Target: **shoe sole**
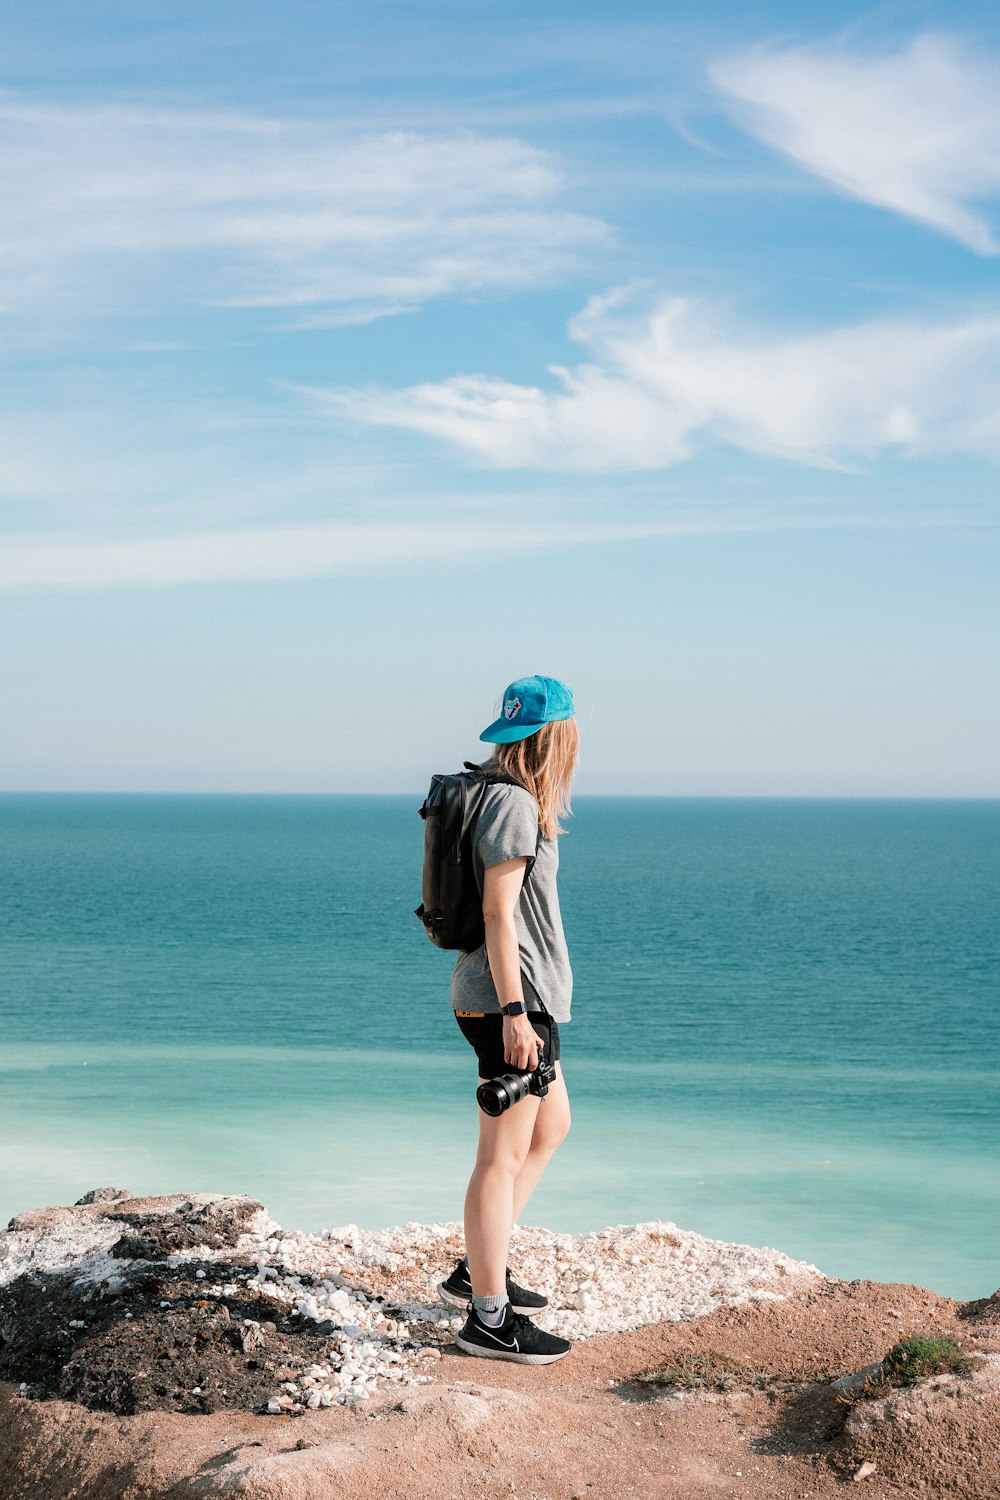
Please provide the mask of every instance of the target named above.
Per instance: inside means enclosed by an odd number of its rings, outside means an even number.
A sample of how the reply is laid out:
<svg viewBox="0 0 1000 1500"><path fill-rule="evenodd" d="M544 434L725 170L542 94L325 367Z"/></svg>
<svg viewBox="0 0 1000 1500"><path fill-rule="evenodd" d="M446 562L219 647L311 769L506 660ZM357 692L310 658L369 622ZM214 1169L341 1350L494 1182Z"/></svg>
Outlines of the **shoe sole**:
<svg viewBox="0 0 1000 1500"><path fill-rule="evenodd" d="M566 1356L572 1349L550 1354L532 1354L519 1351L515 1352L488 1348L465 1340L457 1333L454 1341L457 1346L470 1355L536 1365L550 1364Z"/></svg>
<svg viewBox="0 0 1000 1500"><path fill-rule="evenodd" d="M467 1310L472 1297L471 1291L465 1295L457 1293L449 1289L442 1283L437 1286L438 1293L442 1300L464 1312ZM514 1311L529 1314L536 1314L542 1312L548 1305L547 1301L540 1306L510 1303Z"/></svg>

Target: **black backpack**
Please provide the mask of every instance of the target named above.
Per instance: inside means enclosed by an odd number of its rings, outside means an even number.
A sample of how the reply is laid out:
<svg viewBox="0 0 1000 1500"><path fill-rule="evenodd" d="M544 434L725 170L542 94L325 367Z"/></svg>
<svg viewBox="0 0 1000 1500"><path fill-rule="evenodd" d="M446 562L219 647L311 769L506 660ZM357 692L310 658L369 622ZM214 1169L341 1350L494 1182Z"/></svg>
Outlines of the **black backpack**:
<svg viewBox="0 0 1000 1500"><path fill-rule="evenodd" d="M414 910L432 943L441 948L472 952L485 941L481 894L476 881L472 857L472 841L484 793L489 784L524 785L505 773L488 771L467 761L463 772L433 775L427 797L418 813L424 821L424 852L421 905ZM525 882L535 861L531 856L525 871Z"/></svg>

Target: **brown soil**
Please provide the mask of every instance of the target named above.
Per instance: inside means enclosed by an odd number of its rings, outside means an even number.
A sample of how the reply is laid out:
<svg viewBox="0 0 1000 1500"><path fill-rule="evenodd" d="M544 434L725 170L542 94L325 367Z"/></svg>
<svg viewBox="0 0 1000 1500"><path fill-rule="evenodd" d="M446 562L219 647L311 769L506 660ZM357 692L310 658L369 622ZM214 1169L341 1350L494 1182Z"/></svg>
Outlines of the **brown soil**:
<svg viewBox="0 0 1000 1500"><path fill-rule="evenodd" d="M64 1397L88 1407L123 1414L162 1410L196 1413L222 1409L263 1410L280 1385L327 1355L333 1324L311 1324L301 1329L256 1290L245 1289L225 1300L204 1298L204 1284L196 1278L197 1262L185 1266L139 1272L118 1292L99 1286L82 1295L68 1275L37 1274L20 1278L7 1290L0 1290L0 1329L5 1330L0 1353L0 1378L27 1382L29 1398ZM252 1267L215 1262L229 1282L245 1287ZM71 1329L70 1319L86 1325Z"/></svg>
<svg viewBox="0 0 1000 1500"><path fill-rule="evenodd" d="M232 1260L166 1260L201 1244L216 1250L235 1247L256 1201L227 1199L202 1207L180 1198L169 1212L161 1211L165 1200L138 1200L100 1212L129 1226L110 1252L126 1265L113 1278L77 1283L78 1269L27 1272L0 1289L0 1379L24 1384L27 1399L66 1398L87 1407L125 1415L149 1411L205 1413L223 1409L263 1412L283 1381L295 1379L303 1369L326 1358L339 1325L291 1319L284 1304L250 1283L257 1261L234 1254ZM48 1216L67 1210L38 1210L10 1221L17 1228L44 1227ZM440 1343L436 1330L413 1325L423 1345ZM206 1295L207 1287L222 1282L235 1290L223 1297ZM389 1313L399 1312L386 1298L380 1299Z"/></svg>

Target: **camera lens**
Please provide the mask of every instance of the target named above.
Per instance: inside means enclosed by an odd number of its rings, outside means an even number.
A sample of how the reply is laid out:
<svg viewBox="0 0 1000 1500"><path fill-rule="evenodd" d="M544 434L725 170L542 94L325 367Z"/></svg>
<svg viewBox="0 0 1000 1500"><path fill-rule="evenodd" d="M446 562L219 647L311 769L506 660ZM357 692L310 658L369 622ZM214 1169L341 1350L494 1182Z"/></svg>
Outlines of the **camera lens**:
<svg viewBox="0 0 1000 1500"><path fill-rule="evenodd" d="M517 1072L501 1075L477 1087L477 1101L484 1112L492 1116L498 1116L529 1093L530 1089L530 1074Z"/></svg>

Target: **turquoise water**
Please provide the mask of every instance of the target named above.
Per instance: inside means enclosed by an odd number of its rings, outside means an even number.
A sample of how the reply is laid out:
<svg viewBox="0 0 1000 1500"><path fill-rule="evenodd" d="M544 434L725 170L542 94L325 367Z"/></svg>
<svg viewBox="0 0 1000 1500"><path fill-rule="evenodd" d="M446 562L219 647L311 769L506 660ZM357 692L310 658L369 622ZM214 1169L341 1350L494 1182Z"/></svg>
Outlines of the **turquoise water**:
<svg viewBox="0 0 1000 1500"><path fill-rule="evenodd" d="M616 798L581 798L561 849L560 892L575 977L574 1020L564 1028L564 1064L575 1124L524 1218L573 1232L658 1217L724 1240L779 1247L833 1275L916 1282L960 1298L989 1293L999 1285L1000 1005L1000 802ZM261 1198L280 1222L303 1229L459 1218L476 1135L475 1065L447 1007L451 957L431 947L411 911L419 899L420 797L76 796L0 795L0 1215L111 1183L139 1192L245 1191Z"/></svg>

